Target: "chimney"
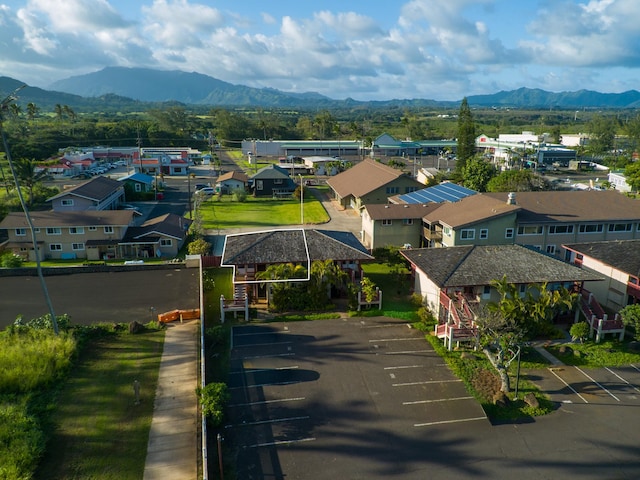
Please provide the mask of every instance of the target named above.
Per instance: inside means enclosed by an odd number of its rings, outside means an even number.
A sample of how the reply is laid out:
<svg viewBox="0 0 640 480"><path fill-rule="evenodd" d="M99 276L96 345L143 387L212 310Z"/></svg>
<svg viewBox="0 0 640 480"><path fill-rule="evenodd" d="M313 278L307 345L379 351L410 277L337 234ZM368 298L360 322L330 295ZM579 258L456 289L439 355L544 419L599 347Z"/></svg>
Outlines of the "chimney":
<svg viewBox="0 0 640 480"><path fill-rule="evenodd" d="M510 192L508 195L507 200L507 204L510 205L516 205L516 196L514 192Z"/></svg>

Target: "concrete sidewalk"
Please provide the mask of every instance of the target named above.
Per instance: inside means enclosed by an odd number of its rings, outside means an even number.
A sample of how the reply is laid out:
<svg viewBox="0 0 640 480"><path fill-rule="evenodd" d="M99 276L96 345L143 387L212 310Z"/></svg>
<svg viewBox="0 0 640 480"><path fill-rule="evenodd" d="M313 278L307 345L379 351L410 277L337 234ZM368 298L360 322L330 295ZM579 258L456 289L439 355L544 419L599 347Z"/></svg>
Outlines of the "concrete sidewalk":
<svg viewBox="0 0 640 480"><path fill-rule="evenodd" d="M154 412L149 437L146 461L143 480L193 480L197 479L198 461L200 450L198 439L199 425L196 390L198 378L198 321L188 321L183 323L169 323L167 327L154 405Z"/></svg>

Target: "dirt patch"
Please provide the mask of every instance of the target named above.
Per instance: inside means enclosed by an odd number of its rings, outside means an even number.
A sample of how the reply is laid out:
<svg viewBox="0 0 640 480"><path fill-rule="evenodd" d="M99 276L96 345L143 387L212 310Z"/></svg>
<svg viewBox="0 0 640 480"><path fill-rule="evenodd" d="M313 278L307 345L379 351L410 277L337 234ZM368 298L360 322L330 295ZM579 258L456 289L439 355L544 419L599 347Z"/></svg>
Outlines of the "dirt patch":
<svg viewBox="0 0 640 480"><path fill-rule="evenodd" d="M493 372L487 369L480 368L476 372L471 382L474 388L481 396L489 401L492 400L495 393L500 390L501 384L499 377Z"/></svg>

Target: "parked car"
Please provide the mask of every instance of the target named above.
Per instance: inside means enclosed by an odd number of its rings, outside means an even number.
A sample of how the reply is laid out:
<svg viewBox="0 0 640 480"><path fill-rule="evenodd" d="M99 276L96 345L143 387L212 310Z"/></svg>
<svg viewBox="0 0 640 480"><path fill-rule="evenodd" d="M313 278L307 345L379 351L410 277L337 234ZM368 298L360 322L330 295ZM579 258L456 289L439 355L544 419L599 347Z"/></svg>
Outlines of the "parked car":
<svg viewBox="0 0 640 480"><path fill-rule="evenodd" d="M196 192L205 188L210 188L210 185L206 184L196 184L195 186L195 190Z"/></svg>
<svg viewBox="0 0 640 480"><path fill-rule="evenodd" d="M216 193L214 188L212 187L205 187L196 191L196 194L203 195L209 195L207 196L213 195Z"/></svg>
<svg viewBox="0 0 640 480"><path fill-rule="evenodd" d="M72 176L71 178L74 179L90 179L92 175L86 172L81 172L77 174Z"/></svg>

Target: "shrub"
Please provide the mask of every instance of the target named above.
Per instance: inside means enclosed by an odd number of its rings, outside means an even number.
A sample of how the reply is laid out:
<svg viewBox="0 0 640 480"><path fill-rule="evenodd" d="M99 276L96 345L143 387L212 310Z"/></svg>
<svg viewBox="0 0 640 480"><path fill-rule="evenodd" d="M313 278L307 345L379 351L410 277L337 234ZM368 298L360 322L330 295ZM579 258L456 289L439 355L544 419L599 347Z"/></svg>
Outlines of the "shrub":
<svg viewBox="0 0 640 480"><path fill-rule="evenodd" d="M581 344L588 337L590 329L588 323L584 321L582 321L572 325L570 329L570 334L573 340L580 340Z"/></svg>
<svg viewBox="0 0 640 480"><path fill-rule="evenodd" d="M187 248L189 255L205 255L209 253L211 249L211 244L199 236L189 243Z"/></svg>
<svg viewBox="0 0 640 480"><path fill-rule="evenodd" d="M224 409L230 397L228 390L227 385L223 383L211 383L202 388L198 387L196 391L199 398L203 413L207 418L213 428L215 428L221 425L224 417Z"/></svg>
<svg viewBox="0 0 640 480"><path fill-rule="evenodd" d="M237 202L241 203L245 201L247 196L247 192L243 189L239 188L235 189L232 193L233 200Z"/></svg>
<svg viewBox="0 0 640 480"><path fill-rule="evenodd" d="M8 252L0 257L0 267L7 268L18 268L22 266L23 259L19 256L10 252Z"/></svg>

